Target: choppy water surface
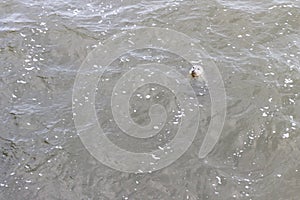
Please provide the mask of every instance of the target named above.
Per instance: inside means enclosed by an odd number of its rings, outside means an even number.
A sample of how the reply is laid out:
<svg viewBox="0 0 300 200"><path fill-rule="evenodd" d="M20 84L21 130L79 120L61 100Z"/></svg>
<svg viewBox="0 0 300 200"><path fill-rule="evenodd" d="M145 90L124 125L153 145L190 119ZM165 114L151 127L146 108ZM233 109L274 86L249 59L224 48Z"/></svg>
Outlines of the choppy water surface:
<svg viewBox="0 0 300 200"><path fill-rule="evenodd" d="M298 199L300 195L300 150L299 128L300 124L300 85L300 2L296 0L232 1L219 0L177 1L63 1L11 0L0 2L0 86L1 126L0 145L1 149L0 188L0 199L201 199L256 199L260 200L287 199ZM179 159L170 166L155 172L143 174L123 173L107 167L92 157L82 144L77 134L72 117L72 90L77 71L87 54L112 35L119 33L123 30L143 28L144 27L158 27L176 30L200 41L209 58L213 59L219 68L225 85L227 97L227 117L221 137L214 149L205 159L199 159L197 154L210 118L209 113L210 105L209 90L195 82L190 82L197 93L198 100L202 105L200 127L199 132L189 150ZM127 70L126 66L147 62L161 61L176 68L181 74L186 74L190 66L172 54L156 51L148 52L141 50L124 55L120 60L115 60L104 75L102 84L96 98L96 108L100 123L108 133L108 137L122 148L138 152L149 151L171 140L175 136L171 125L167 134L163 132L147 141L130 138L122 133L110 120L111 115L109 94L115 82ZM137 107L138 112L131 115L134 121L143 125L149 123L148 107L133 95L131 100ZM174 98L169 90L161 95L163 105L169 106L170 111L176 107L176 102L167 99ZM149 88L142 87L135 93L143 95ZM128 59L131 63L122 63Z"/></svg>

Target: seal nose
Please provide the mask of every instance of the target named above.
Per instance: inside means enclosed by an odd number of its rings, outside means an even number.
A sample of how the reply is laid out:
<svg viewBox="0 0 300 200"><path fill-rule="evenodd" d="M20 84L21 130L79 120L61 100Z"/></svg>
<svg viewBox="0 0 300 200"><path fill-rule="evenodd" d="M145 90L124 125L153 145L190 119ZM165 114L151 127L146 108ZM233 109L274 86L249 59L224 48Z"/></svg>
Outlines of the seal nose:
<svg viewBox="0 0 300 200"><path fill-rule="evenodd" d="M192 70L191 73L192 78L193 77L197 77L198 75L195 70Z"/></svg>

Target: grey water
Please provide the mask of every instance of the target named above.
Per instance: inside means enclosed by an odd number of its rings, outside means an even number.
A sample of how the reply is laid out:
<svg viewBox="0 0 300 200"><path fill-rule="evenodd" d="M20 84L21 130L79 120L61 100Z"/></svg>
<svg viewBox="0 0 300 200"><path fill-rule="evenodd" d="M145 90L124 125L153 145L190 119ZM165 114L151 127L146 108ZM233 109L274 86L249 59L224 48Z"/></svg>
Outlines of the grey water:
<svg viewBox="0 0 300 200"><path fill-rule="evenodd" d="M109 200L162 199L223 200L227 199L256 200L295 200L300 198L300 15L300 2L296 0L265 0L261 1L239 0L196 0L192 1L174 0L130 0L126 1L90 0L1 0L0 5L0 149L0 199L51 199L68 200L75 199L86 200L90 199ZM89 54L109 38L125 30L142 29L147 27L171 29L184 34L198 41L205 52L205 57L212 59L220 71L226 92L226 118L221 136L211 152L204 159L199 159L198 151L211 118L210 113L211 102L209 89L193 80L189 80L201 105L199 131L192 144L184 154L170 165L162 169L146 173L127 173L108 167L92 156L82 143L73 121L72 100L73 87L79 68ZM154 49L129 52L114 60L103 75L102 82L97 91L95 107L100 124L107 133L107 137L118 146L132 152L148 152L171 141L176 133L176 127L168 124L168 132L163 131L148 140L134 138L123 133L112 120L110 98L114 85L132 66L150 62L160 62L173 67L188 79L190 63L169 52ZM147 95L151 88L158 90L160 86L140 87L134 94L129 103L136 106L137 111L131 110L131 117L137 123L145 126L149 123L149 105L137 98L136 94ZM158 103L166 107L167 114L172 114L172 110L177 108L177 102L172 91L166 89L165 93L157 92L161 99ZM172 120L174 116L170 115L167 119Z"/></svg>

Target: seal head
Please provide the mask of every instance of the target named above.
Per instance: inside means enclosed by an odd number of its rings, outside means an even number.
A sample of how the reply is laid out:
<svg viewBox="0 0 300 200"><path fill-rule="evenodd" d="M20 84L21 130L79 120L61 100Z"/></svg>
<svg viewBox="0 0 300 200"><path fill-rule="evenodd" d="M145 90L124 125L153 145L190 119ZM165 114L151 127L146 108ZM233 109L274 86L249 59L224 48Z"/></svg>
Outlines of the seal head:
<svg viewBox="0 0 300 200"><path fill-rule="evenodd" d="M192 77L195 78L201 76L203 74L203 70L201 66L198 66L196 65L192 67L189 72Z"/></svg>

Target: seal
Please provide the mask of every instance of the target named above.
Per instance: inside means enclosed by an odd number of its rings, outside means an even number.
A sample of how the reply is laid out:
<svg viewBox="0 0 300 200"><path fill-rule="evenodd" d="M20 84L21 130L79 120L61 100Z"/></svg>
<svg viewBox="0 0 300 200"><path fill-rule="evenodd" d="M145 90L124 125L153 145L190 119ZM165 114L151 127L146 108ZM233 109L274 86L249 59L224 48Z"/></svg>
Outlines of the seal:
<svg viewBox="0 0 300 200"><path fill-rule="evenodd" d="M203 75L203 68L201 66L197 65L194 66L190 69L189 74L194 78L196 78Z"/></svg>

